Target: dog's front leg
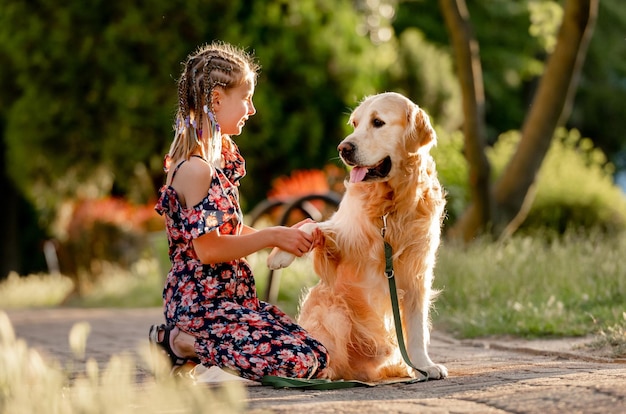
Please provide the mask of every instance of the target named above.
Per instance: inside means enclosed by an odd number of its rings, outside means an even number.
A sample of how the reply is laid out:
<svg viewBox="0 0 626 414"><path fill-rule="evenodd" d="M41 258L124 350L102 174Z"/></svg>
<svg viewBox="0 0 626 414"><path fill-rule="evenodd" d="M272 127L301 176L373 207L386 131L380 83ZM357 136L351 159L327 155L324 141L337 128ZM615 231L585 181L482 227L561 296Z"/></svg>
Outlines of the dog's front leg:
<svg viewBox="0 0 626 414"><path fill-rule="evenodd" d="M267 259L267 264L268 268L275 270L287 267L292 263L296 256L292 254L282 250L278 248L274 248L270 254ZM318 226L318 223L310 222L311 223L306 223L299 227L300 230L305 232L311 235Z"/></svg>
<svg viewBox="0 0 626 414"><path fill-rule="evenodd" d="M448 376L447 368L443 365L434 363L430 358L427 350L430 340L430 336L428 318L428 314L430 307L430 302L424 299L423 303L419 304L416 308L411 310L405 309L406 315L405 319L407 336L407 350L412 363L421 370L427 372L430 379L442 379ZM416 377L422 376L418 371L413 370ZM430 295L429 290L426 295Z"/></svg>

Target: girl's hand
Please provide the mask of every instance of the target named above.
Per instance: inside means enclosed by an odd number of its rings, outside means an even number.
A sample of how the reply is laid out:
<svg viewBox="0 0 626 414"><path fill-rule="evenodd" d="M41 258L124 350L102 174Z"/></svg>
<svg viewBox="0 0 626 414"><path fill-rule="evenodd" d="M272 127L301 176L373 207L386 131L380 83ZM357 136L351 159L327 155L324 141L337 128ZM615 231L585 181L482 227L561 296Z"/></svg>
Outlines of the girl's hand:
<svg viewBox="0 0 626 414"><path fill-rule="evenodd" d="M319 247L323 246L325 242L325 237L323 232L317 227L316 227L312 234L313 238L311 246L309 251ZM292 228L299 228L303 225L309 223L317 223L313 220L309 218L301 221L293 225Z"/></svg>
<svg viewBox="0 0 626 414"><path fill-rule="evenodd" d="M307 223L314 223L315 221L310 218L307 218L291 226L293 228L299 228L303 225Z"/></svg>
<svg viewBox="0 0 626 414"><path fill-rule="evenodd" d="M276 232L274 245L280 249L290 253L298 257L300 257L312 249L315 238L314 234L309 234L297 228L306 222L306 220L291 227L274 227L274 231Z"/></svg>

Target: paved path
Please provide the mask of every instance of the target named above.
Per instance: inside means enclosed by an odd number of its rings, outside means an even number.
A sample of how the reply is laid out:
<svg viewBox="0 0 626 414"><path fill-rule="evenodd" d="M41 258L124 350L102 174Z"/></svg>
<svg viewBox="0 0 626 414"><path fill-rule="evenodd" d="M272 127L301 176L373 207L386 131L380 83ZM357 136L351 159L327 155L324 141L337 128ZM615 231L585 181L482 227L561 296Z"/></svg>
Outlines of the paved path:
<svg viewBox="0 0 626 414"><path fill-rule="evenodd" d="M430 352L432 359L447 366L450 373L449 379L409 385L389 385L372 388L358 388L329 391L276 390L268 387L254 386L247 387L248 412L253 413L379 413L583 413L626 413L626 361L606 359L577 347L582 340L535 341L460 341L434 332ZM72 357L68 342L69 331L75 322L87 321L91 327L86 353L104 366L112 355L124 352L136 353L139 346L146 345L148 326L162 319L160 309L60 309L7 311L18 337L25 339L30 346L62 361ZM140 363L138 382L151 376Z"/></svg>

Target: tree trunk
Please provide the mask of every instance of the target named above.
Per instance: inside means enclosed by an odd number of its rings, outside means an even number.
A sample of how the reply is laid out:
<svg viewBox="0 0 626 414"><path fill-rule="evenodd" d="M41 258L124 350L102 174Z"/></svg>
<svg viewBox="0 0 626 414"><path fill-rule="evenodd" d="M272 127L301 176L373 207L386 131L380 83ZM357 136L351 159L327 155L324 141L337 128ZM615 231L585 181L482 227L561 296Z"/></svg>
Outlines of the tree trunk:
<svg viewBox="0 0 626 414"><path fill-rule="evenodd" d="M491 221L492 211L492 198L490 194L490 165L484 150L487 143L485 121L485 102L484 89L478 42L474 36L465 0L440 0L439 3L452 44L456 60L457 73L461 86L462 93L463 111L465 115L464 129L464 154L467 160L469 168L469 182L471 199L474 205L474 213L470 215L463 215L458 225L450 229L449 237L462 239L468 241L477 233L483 231L486 225Z"/></svg>
<svg viewBox="0 0 626 414"><path fill-rule="evenodd" d="M18 228L18 215L19 195L15 187L8 176L5 167L7 164L5 158L5 145L0 136L0 157L3 161L0 171L0 191L2 195L2 200L0 203L0 233L3 237L0 237L0 281L8 276L11 271L20 272L20 252L19 248L20 242Z"/></svg>
<svg viewBox="0 0 626 414"><path fill-rule="evenodd" d="M519 145L500 178L494 186L491 231L495 237L505 237L513 233L525 219L534 199L534 187L536 177L550 145L555 129L566 121L570 114L580 74L597 15L599 0L566 0L563 21L560 28L555 49L549 58L537 92L522 128L522 135ZM466 241L477 235L482 228L476 225L480 220L483 201L472 200L469 206L449 233L453 237L462 235ZM451 8L457 3L451 0L439 0L442 6L448 2ZM475 114L465 111L465 119L470 119Z"/></svg>
<svg viewBox="0 0 626 414"><path fill-rule="evenodd" d="M494 230L497 235L506 237L514 232L525 219L534 199L534 189L536 177L550 145L555 129L563 125L569 117L583 64L596 20L599 0L568 0L565 4L563 21L560 28L555 49L549 58L537 92L521 131L521 139L517 149L494 188L494 196L497 208L494 217Z"/></svg>

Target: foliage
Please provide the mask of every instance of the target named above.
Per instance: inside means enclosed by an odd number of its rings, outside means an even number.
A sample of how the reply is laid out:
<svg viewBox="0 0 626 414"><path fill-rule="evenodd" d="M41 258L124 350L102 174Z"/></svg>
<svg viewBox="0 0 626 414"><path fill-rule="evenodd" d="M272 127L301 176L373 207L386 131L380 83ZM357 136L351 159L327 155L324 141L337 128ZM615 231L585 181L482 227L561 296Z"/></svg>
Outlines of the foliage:
<svg viewBox="0 0 626 414"><path fill-rule="evenodd" d="M530 98L536 86L536 79L543 71L545 55L549 52L560 17L561 2L551 1L523 0L522 1L466 2L479 43L485 84L486 104L486 116L491 143L495 141L501 132L519 128L523 121ZM579 129L584 135L592 138L596 146L601 147L612 161L617 162L619 150L624 151L625 143L622 124L626 119L626 107L620 103L626 93L626 65L623 58L626 48L622 34L626 23L626 13L621 0L602 0L599 5L598 19L589 48L572 114L566 127ZM448 37L436 2L425 0L404 0L399 2L393 26L399 37L406 29L419 28L429 42L442 47L448 47ZM617 167L623 168L626 164L623 160Z"/></svg>
<svg viewBox="0 0 626 414"><path fill-rule="evenodd" d="M467 2L473 28L479 43L485 90L485 108L488 133L490 142L495 142L500 131L518 128L524 119L530 94L537 76L543 71L544 48L539 38L528 35L530 20L529 4L535 3L531 0L520 1ZM406 0L400 2L394 27L399 37L405 31L417 26L425 35L426 39L444 50L450 47L447 32L437 2L422 0Z"/></svg>
<svg viewBox="0 0 626 414"><path fill-rule="evenodd" d="M243 179L241 193L249 208L264 197L272 179L296 169L319 168L338 159L336 147L347 131L347 117L350 111L363 96L377 92L382 71L394 58L393 50L386 45L372 45L366 37L355 35L361 20L348 1L307 0L296 2L254 2L245 14L241 13L239 17L245 28L241 40L244 44L254 45L256 55L263 67L255 98L258 113L250 120L243 135L237 139L247 161L247 167L254 179Z"/></svg>
<svg viewBox="0 0 626 414"><path fill-rule="evenodd" d="M561 127L556 133L537 180L536 197L528 217L524 223L522 229L546 227L561 233L570 228L598 228L614 231L626 228L626 198L622 192L614 183L612 179L614 168L600 149L594 147L590 139L582 137L577 130L567 131ZM493 169L494 178L499 176L519 141L519 132L511 131L501 135L498 141L488 153Z"/></svg>
<svg viewBox="0 0 626 414"><path fill-rule="evenodd" d="M442 181L448 192L448 223L453 222L467 202L467 170L462 159L462 142L452 130L459 125L460 104L445 30L436 1L417 0L353 0L185 1L92 2L44 0L0 0L0 130L2 166L33 202L48 233L66 198L95 199L112 193L142 204L153 197L163 178L161 168L162 156L169 146L180 62L200 44L217 38L243 46L256 54L263 68L255 97L258 113L249 122L242 136L236 138L247 160L248 175L242 184L243 208L248 211L265 196L272 180L298 169L318 168L337 161L336 145L348 131L345 122L350 111L363 96L384 90L403 91L429 112L439 129L440 143L435 153ZM531 0L468 3L481 48L487 100L487 118L491 140L521 124L559 20L560 2ZM583 73L579 95L570 123L604 149L611 160L624 144L620 126L626 119L620 99L625 87L624 42L620 35L626 19L621 0L602 0L597 26ZM565 189L566 181L554 179L556 173L542 174L539 189L543 195L536 201L528 226L548 223L561 231L565 223L619 225L619 208L606 207L622 203L601 173L596 190L585 169L578 169L571 182L588 184ZM554 207L554 194L567 199L567 206Z"/></svg>
<svg viewBox="0 0 626 414"><path fill-rule="evenodd" d="M560 238L516 236L499 245L482 241L466 247L444 244L440 251L436 272L435 285L443 290L436 303L434 323L441 328L450 330L463 337L510 334L527 337L550 336L573 336L594 333L623 322L622 317L626 300L626 269L621 255L626 247L626 233L609 237L600 232L578 234L571 232Z"/></svg>
<svg viewBox="0 0 626 414"><path fill-rule="evenodd" d="M98 196L109 193L113 185L132 187L137 163L148 163L162 148L171 107L167 103L171 95L164 87L171 82L172 67L179 59L178 48L168 47L178 39L161 30L166 24L164 17L176 13L175 5L164 2L147 7L134 3L91 2L88 8L79 2L71 2L62 6L51 0L40 0L29 3L6 1L1 14L0 48L7 57L7 64L14 76L15 93L11 98L4 137L8 147L8 167L14 180L33 200L42 213L46 224L50 224L58 198L69 195Z"/></svg>
<svg viewBox="0 0 626 414"><path fill-rule="evenodd" d="M449 133L437 128L437 145L431 152L436 162L437 171L439 179L446 193L446 219L444 226L455 222L456 220L466 207L469 200L468 165L463 155L463 136L460 131Z"/></svg>
<svg viewBox="0 0 626 414"><path fill-rule="evenodd" d="M577 128L584 135L592 138L595 145L603 149L609 158L622 170L626 169L626 140L624 134L625 127L622 123L626 120L626 106L622 103L626 94L626 62L623 57L626 53L626 42L624 38L624 28L626 24L626 11L621 0L601 0L599 4L598 18L594 32L594 36L590 44L573 111L568 125Z"/></svg>
<svg viewBox="0 0 626 414"><path fill-rule="evenodd" d="M609 349L609 355L617 358L622 357L620 358L626 357L626 311L622 315L623 319L614 325L605 328L601 330L595 340L588 344L588 348L605 351Z"/></svg>
<svg viewBox="0 0 626 414"><path fill-rule="evenodd" d="M166 273L168 269L160 263L161 256L139 260L126 270L113 263L104 263L101 270L104 274L97 278L83 274L83 279L71 278L61 274L34 274L21 277L14 273L0 283L0 309L25 308L41 308L59 306L92 307L116 307L120 308L143 307L158 307L162 305L161 293L163 288ZM79 295L74 294L78 291L77 283L84 283ZM167 250L161 253L167 261ZM90 279L90 283L86 283L84 279Z"/></svg>
<svg viewBox="0 0 626 414"><path fill-rule="evenodd" d="M405 95L427 111L432 121L443 127L447 131L457 130L462 124L462 111L460 86L455 77L451 56L444 50L434 45L426 39L421 31L415 28L407 28L397 37L397 63L389 67L389 74L386 83L386 89L396 91Z"/></svg>
<svg viewBox="0 0 626 414"><path fill-rule="evenodd" d="M557 233L564 233L567 229L598 228L612 232L626 229L626 197L613 181L614 166L608 162L604 153L587 138L582 138L578 131L561 128L556 133L537 180L535 199L528 217L521 228L524 231L551 229ZM467 165L463 157L463 138L460 132L450 133L438 128L438 143L432 152L437 164L438 175L443 186L447 193L447 219L443 225L447 226L452 225L466 207L469 200L468 174ZM492 168L493 180L497 180L515 150L520 138L519 131L510 131L501 135L493 147L488 148L487 152Z"/></svg>
<svg viewBox="0 0 626 414"><path fill-rule="evenodd" d="M144 202L151 197L162 179L161 160L169 145L173 112L176 101L175 81L180 71L179 63L200 44L216 38L251 48L264 68L257 89L256 100L258 115L252 118L243 136L237 138L248 160L248 170L252 179L244 180L242 193L254 203L260 199L272 178L296 168L320 167L336 156L335 147L344 130L342 126L348 108L364 95L377 91L377 78L388 59L384 46L372 46L367 38L356 34L359 19L350 1L308 0L293 2L278 0L264 2L240 1L168 1L119 3L101 1L91 2L88 8L77 0L59 4L53 0L36 0L27 4L19 1L4 0L0 20L0 56L7 60L1 83L10 85L1 111L7 122L3 139L7 142L8 167L12 177L34 201L46 225L52 224L61 197L79 196L93 198L113 192L133 196L136 201Z"/></svg>
<svg viewBox="0 0 626 414"><path fill-rule="evenodd" d="M64 305L69 306L94 308L101 307L131 308L150 307L157 307L162 306L163 301L161 296L166 275L169 268L163 268L156 258L138 260L130 269L124 269L110 263L105 263L103 267L104 277L100 277L94 280L89 289L84 289L81 295L72 295L65 300Z"/></svg>
<svg viewBox="0 0 626 414"><path fill-rule="evenodd" d="M96 199L76 200L64 204L62 211L62 220L58 220L55 232L57 253L61 272L76 279L76 289L80 293L105 272L103 268L108 263L114 263L121 268L128 269L148 253L152 247L150 243L150 235L154 232L163 230L163 219L154 211L154 202L142 205L137 205L115 196Z"/></svg>

